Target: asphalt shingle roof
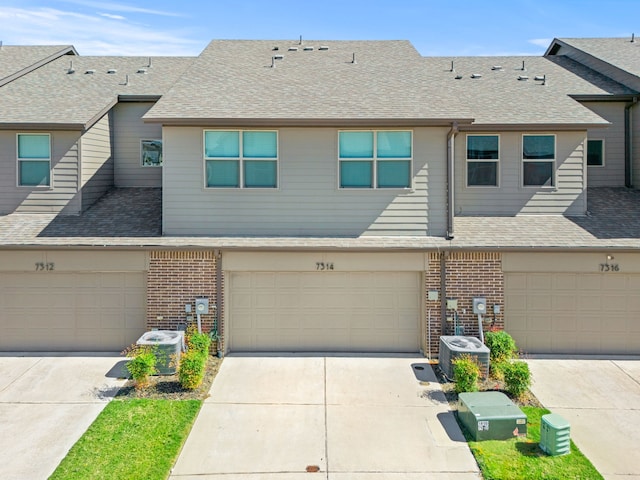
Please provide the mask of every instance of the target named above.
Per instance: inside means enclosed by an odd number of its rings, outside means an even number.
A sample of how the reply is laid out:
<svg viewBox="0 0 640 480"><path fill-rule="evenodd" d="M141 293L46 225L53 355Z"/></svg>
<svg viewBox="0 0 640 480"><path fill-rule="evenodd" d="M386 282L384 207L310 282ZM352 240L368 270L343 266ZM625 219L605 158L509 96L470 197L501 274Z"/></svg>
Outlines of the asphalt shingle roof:
<svg viewBox="0 0 640 480"><path fill-rule="evenodd" d="M469 118L469 111L454 93L424 80L425 67L420 55L408 41L305 41L303 45L290 41L235 41L217 40L211 42L176 85L145 115L145 119L176 121L187 119L196 121L267 120L273 123L287 121L312 120L338 123L342 120L363 121L429 119L443 120ZM271 59L280 54L282 59Z"/></svg>
<svg viewBox="0 0 640 480"><path fill-rule="evenodd" d="M596 57L635 76L640 77L640 38L631 43L631 38L560 38L559 40L576 48L594 57Z"/></svg>
<svg viewBox="0 0 640 480"><path fill-rule="evenodd" d="M621 188L588 188L589 215L580 217L529 215L510 217L455 217L455 238L449 242L442 237L376 237L370 236L349 238L281 237L207 237L161 236L161 190L150 188L120 188L111 191L80 216L61 216L54 214L11 214L0 217L0 248L97 246L114 247L264 249L357 249L368 250L389 249L393 250L450 248L457 249L609 249L640 250L640 190Z"/></svg>
<svg viewBox="0 0 640 480"><path fill-rule="evenodd" d="M53 58L57 55L62 55L67 52L74 52L73 47L69 46L8 46L4 45L0 47L0 86L9 77L22 71L27 70L40 62L47 60L45 59Z"/></svg>
<svg viewBox="0 0 640 480"><path fill-rule="evenodd" d="M471 116L475 119L474 124L489 125L506 125L510 124L531 125L575 124L608 124L603 119L573 99L568 95L577 93L600 94L608 94L606 90L571 73L554 62L543 57L521 56L520 57L425 57L424 62L427 67L424 80L459 97L471 111ZM545 76L545 82L534 78ZM453 61L454 72L450 70ZM524 62L525 70L521 70Z"/></svg>
<svg viewBox="0 0 640 480"><path fill-rule="evenodd" d="M118 95L137 96L159 96L167 91L193 60L191 57L151 57L151 67L149 67L149 57L117 57L63 56L0 88L0 124L38 124L85 125L117 99ZM117 73L107 73L111 68ZM146 73L137 73L142 69ZM71 68L75 73L68 73Z"/></svg>

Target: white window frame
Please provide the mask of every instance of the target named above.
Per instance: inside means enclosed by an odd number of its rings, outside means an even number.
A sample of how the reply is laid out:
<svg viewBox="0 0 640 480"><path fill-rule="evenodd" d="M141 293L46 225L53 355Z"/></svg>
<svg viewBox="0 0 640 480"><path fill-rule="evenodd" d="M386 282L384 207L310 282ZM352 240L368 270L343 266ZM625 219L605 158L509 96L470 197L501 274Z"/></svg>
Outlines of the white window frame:
<svg viewBox="0 0 640 480"><path fill-rule="evenodd" d="M605 167L606 162L605 147L605 139L587 138L587 148L585 154L585 162L587 163L587 167L590 168L601 168ZM599 165L589 165L588 162L588 142L591 141L596 141L601 142L602 148L602 163Z"/></svg>
<svg viewBox="0 0 640 480"><path fill-rule="evenodd" d="M485 189L490 188L500 188L501 180L500 170L501 142L500 134L488 133L477 133L475 134L467 134L465 140L465 156L466 160L465 167L465 186L468 188L481 188ZM468 137L485 137L487 136L498 137L498 159L468 159ZM496 164L496 185L469 185L468 180L469 176L468 174L469 162L479 163L480 162L492 162Z"/></svg>
<svg viewBox="0 0 640 480"><path fill-rule="evenodd" d="M413 129L343 129L338 130L337 153L338 162L337 169L337 186L338 190L365 191L379 190L384 191L394 190L411 191L413 190L414 133ZM411 135L411 156L408 158L377 158L377 132L409 132ZM340 155L340 132L371 132L373 135L373 153L371 158L342 158ZM409 171L410 177L408 187L378 187L378 161L409 161ZM345 187L341 186L341 170L340 166L343 161L372 161L372 187Z"/></svg>
<svg viewBox="0 0 640 480"><path fill-rule="evenodd" d="M163 148L164 148L162 139L145 138L140 140L140 165L145 168L149 167L154 168L161 167L163 166L164 156L162 151L161 163L157 164L151 164L145 165L143 158L143 148L144 142L159 142Z"/></svg>
<svg viewBox="0 0 640 480"><path fill-rule="evenodd" d="M50 133L40 132L20 132L16 134L16 186L20 188L28 188L32 189L36 188L41 189L53 189L53 172L51 166L52 141ZM37 161L41 162L46 161L49 163L49 184L45 185L24 185L20 183L20 164L23 162L34 162ZM47 136L49 139L49 158L21 158L19 150L19 140L20 136Z"/></svg>
<svg viewBox="0 0 640 480"><path fill-rule="evenodd" d="M548 133L527 133L522 135L520 148L521 152L521 174L520 176L522 188L547 189L552 190L557 188L556 162L557 158L557 139L556 134ZM524 138L530 136L549 136L554 138L554 159L524 159ZM524 180L524 164L527 163L552 163L552 170L551 185L525 185Z"/></svg>
<svg viewBox="0 0 640 480"><path fill-rule="evenodd" d="M280 156L279 152L280 148L279 131L271 129L236 129L222 128L214 129L211 128L203 130L202 146L203 150L203 185L205 190L239 190L262 191L272 191L279 190L280 186ZM272 132L276 134L276 158L261 158L249 157L245 158L243 154L243 136L244 132ZM208 186L206 169L207 161L215 161L218 160L234 160L239 162L239 187ZM265 161L276 162L276 187L248 187L244 186L244 160L249 161ZM233 157L208 157L206 154L206 132L238 132L239 150L239 154L237 158Z"/></svg>

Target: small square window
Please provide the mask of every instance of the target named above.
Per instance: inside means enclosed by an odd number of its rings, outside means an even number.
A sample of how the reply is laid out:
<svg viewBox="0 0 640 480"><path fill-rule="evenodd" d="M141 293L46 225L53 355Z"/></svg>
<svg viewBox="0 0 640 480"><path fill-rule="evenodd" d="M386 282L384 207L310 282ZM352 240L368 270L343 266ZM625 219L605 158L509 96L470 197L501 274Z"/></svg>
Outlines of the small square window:
<svg viewBox="0 0 640 480"><path fill-rule="evenodd" d="M587 140L587 165L600 167L604 166L604 140Z"/></svg>
<svg viewBox="0 0 640 480"><path fill-rule="evenodd" d="M142 166L162 166L162 140L141 140L141 160Z"/></svg>

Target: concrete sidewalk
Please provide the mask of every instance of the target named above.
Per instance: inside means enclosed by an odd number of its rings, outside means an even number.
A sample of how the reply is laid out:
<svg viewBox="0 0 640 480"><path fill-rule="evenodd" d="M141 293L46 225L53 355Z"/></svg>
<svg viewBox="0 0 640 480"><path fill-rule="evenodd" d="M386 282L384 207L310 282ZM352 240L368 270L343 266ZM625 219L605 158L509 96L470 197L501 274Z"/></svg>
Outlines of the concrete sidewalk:
<svg viewBox="0 0 640 480"><path fill-rule="evenodd" d="M607 480L640 480L640 408L640 358L612 360L593 358L583 359L561 358L534 358L526 360L531 369L533 381L532 390L535 395L549 410L562 416L570 422L570 433L573 441Z"/></svg>
<svg viewBox="0 0 640 480"><path fill-rule="evenodd" d="M122 372L123 359L115 354L108 356L13 356L3 353L0 357L0 422L2 434L0 438L0 478L4 480L44 480L50 476L68 451L87 429L124 382L117 378Z"/></svg>
<svg viewBox="0 0 640 480"><path fill-rule="evenodd" d="M360 356L330 357L248 357L230 356L225 359L212 387L210 398L206 400L170 477L174 480L240 479L293 480L310 478L307 469L319 468L313 478L362 480L401 479L478 479L479 471L430 367L422 357L364 357Z"/></svg>

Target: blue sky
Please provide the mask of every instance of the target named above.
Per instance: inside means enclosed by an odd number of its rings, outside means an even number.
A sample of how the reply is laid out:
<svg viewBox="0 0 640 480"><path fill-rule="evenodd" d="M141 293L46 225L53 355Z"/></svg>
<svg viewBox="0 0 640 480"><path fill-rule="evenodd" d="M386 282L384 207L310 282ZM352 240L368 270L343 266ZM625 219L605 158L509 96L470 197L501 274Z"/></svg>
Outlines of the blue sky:
<svg viewBox="0 0 640 480"><path fill-rule="evenodd" d="M81 55L197 55L213 39L298 39L300 35L309 40L368 39L409 39L421 54L428 56L475 55L538 55L543 53L553 37L629 37L639 25L640 2L636 0L452 0L323 0L309 1L225 0L194 1L142 0L113 2L100 0L2 0L0 7L0 40L6 45L73 44Z"/></svg>

